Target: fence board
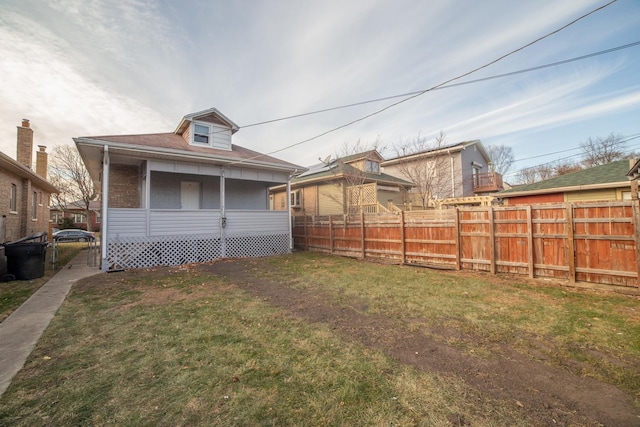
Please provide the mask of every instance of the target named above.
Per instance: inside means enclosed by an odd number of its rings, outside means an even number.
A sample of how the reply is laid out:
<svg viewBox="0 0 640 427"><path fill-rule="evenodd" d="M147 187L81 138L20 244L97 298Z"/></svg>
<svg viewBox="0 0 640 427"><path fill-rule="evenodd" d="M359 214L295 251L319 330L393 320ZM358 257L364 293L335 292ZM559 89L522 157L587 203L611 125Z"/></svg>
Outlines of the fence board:
<svg viewBox="0 0 640 427"><path fill-rule="evenodd" d="M348 256L452 269L469 269L485 271L627 286L638 286L640 263L638 244L640 240L638 201L628 202L564 204L479 208L460 208L444 210L416 211L372 215L366 214L326 217L293 217L293 236L296 247Z"/></svg>

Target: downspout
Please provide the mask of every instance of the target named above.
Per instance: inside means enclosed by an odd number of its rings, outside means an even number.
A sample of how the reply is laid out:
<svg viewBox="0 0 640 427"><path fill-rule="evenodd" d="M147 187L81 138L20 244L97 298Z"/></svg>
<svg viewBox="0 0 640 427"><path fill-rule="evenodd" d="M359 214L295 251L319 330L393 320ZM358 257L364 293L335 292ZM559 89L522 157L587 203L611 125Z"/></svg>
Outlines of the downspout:
<svg viewBox="0 0 640 427"><path fill-rule="evenodd" d="M286 188L286 192L287 204L286 202L288 217L289 240L289 251L291 252L293 249L292 223L292 214L290 205L291 197L291 176L288 176Z"/></svg>
<svg viewBox="0 0 640 427"><path fill-rule="evenodd" d="M455 198L455 180L454 165L454 161L453 157L449 154L450 160L451 174L452 198Z"/></svg>
<svg viewBox="0 0 640 427"><path fill-rule="evenodd" d="M225 197L226 199L225 190L225 170L226 169L222 168L220 178L220 228L221 250L221 257L226 257L226 239L224 230L226 226L226 216Z"/></svg>
<svg viewBox="0 0 640 427"><path fill-rule="evenodd" d="M108 214L109 184L109 171L110 167L109 162L109 158L108 145L105 144L103 153L102 172L102 217L101 240L101 252L102 256L101 263L101 268L104 272L108 269L107 260L107 250L108 252L107 240L109 219Z"/></svg>

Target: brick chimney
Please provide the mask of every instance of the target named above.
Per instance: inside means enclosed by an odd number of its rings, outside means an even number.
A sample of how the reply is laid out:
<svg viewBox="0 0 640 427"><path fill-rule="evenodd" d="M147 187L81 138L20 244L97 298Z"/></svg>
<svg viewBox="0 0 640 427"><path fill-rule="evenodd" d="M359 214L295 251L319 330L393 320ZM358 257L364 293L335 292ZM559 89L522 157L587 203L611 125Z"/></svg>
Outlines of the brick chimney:
<svg viewBox="0 0 640 427"><path fill-rule="evenodd" d="M33 154L33 131L30 127L29 119L22 119L22 125L17 127L17 156L16 158L17 162L22 164L31 169L32 168Z"/></svg>
<svg viewBox="0 0 640 427"><path fill-rule="evenodd" d="M48 159L48 155L45 150L46 150L46 146L38 145L39 151L36 152L36 174L46 180L47 178Z"/></svg>

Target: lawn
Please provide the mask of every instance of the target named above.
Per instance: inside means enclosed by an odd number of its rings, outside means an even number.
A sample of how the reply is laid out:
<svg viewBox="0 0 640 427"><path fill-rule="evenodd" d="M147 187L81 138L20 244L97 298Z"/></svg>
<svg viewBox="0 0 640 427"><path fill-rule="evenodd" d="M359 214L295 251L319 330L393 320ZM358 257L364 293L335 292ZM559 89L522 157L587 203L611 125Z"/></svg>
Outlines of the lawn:
<svg viewBox="0 0 640 427"><path fill-rule="evenodd" d="M67 263L85 247L86 243L66 243L57 245L58 251L58 258L55 269L51 261L51 247L47 248L44 274L42 278L27 280L17 280L6 282L0 282L0 323L6 318L46 282L63 266Z"/></svg>
<svg viewBox="0 0 640 427"><path fill-rule="evenodd" d="M463 376L437 372L403 360L387 342L397 335L419 333L464 356L483 364L497 354L516 354L574 376L576 381L595 380L621 390L636 406L640 398L640 312L639 298L559 287L526 281L376 264L312 253L295 253L287 256L225 262L230 274L222 274L215 264L150 269L98 275L76 284L23 368L0 401L0 425L248 425L353 426L537 425L555 422L576 425L598 425L599 419L555 406L544 413L527 407L529 403L472 386ZM353 319L375 319L363 325L340 326L332 321L350 312ZM380 341L372 345L357 332L367 330ZM322 307L331 307L334 317L313 316ZM301 295L305 298L286 300L287 295Z"/></svg>

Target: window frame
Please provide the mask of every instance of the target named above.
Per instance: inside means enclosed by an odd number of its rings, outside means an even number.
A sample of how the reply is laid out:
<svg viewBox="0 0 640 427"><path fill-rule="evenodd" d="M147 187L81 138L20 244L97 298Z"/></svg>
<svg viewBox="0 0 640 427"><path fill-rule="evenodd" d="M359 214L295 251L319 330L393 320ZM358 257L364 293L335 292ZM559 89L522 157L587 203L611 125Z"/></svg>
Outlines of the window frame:
<svg viewBox="0 0 640 427"><path fill-rule="evenodd" d="M294 208L298 208L302 207L302 195L300 190L298 189L299 190L294 190L290 192L290 207Z"/></svg>
<svg viewBox="0 0 640 427"><path fill-rule="evenodd" d="M9 211L13 213L17 213L17 188L16 184L12 183L10 187L9 204Z"/></svg>
<svg viewBox="0 0 640 427"><path fill-rule="evenodd" d="M72 213L73 222L79 224L88 222L86 220L86 214L84 213L74 213L76 212ZM79 217L80 221L76 221Z"/></svg>
<svg viewBox="0 0 640 427"><path fill-rule="evenodd" d="M380 172L380 162L376 160L365 159L365 172L377 174L381 173ZM375 164L375 169L374 167Z"/></svg>
<svg viewBox="0 0 640 427"><path fill-rule="evenodd" d="M33 191L32 194L32 204L31 202L32 208L32 212L31 219L36 222L37 218L38 196L36 191Z"/></svg>
<svg viewBox="0 0 640 427"><path fill-rule="evenodd" d="M211 130L211 126L205 123L193 122L192 131L191 144L199 146L207 146L207 147L211 146L211 139L212 141L211 134L212 134ZM206 135L201 132L196 132L197 127L207 128ZM206 138L206 142L198 141L196 139L197 136L201 137Z"/></svg>

